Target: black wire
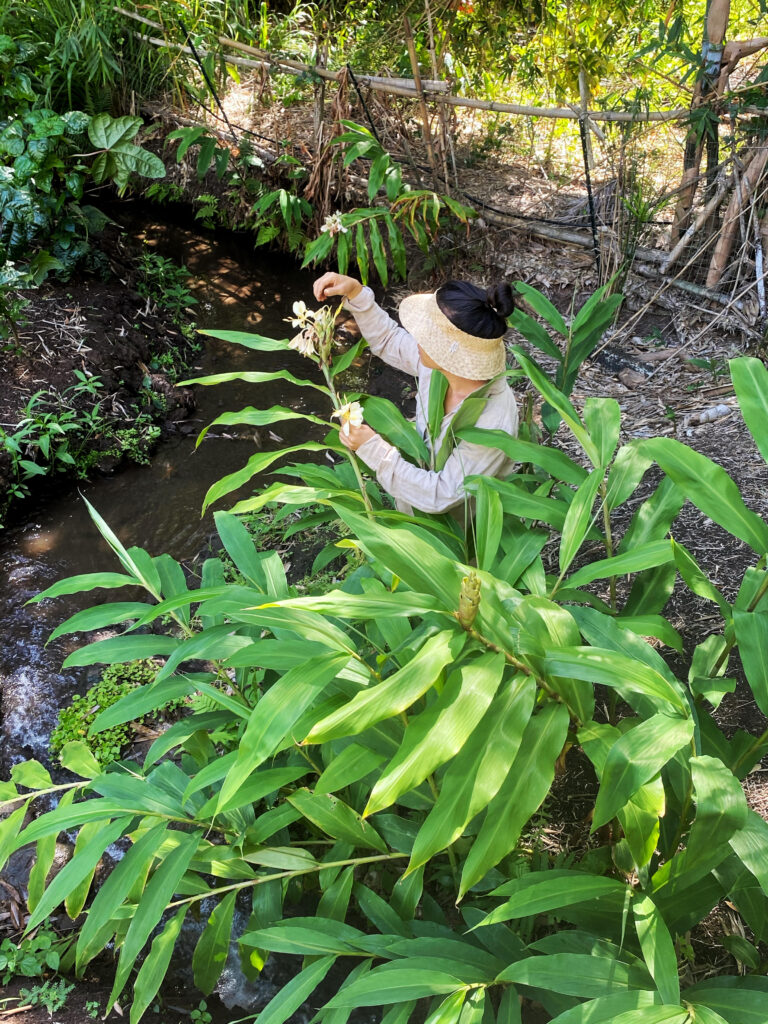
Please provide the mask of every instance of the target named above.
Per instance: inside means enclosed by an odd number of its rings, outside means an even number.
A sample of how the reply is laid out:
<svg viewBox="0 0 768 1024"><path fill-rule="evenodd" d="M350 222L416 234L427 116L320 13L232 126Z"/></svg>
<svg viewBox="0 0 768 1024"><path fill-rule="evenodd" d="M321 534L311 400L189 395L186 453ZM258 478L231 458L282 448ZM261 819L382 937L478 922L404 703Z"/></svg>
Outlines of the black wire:
<svg viewBox="0 0 768 1024"><path fill-rule="evenodd" d="M223 121L232 127L230 123L225 121L225 119L213 109L208 107L185 85L183 88L187 95L207 114L220 121ZM279 149L281 143L276 139L269 137L245 127L235 125L234 127L238 132L252 136L271 143Z"/></svg>
<svg viewBox="0 0 768 1024"><path fill-rule="evenodd" d="M373 134L377 142L382 145L381 139L378 133L370 113L365 99L359 84L348 62L346 68L359 97Z"/></svg>
<svg viewBox="0 0 768 1024"><path fill-rule="evenodd" d="M181 17L176 18L184 34L186 42L192 52L194 58L210 91L235 142L239 140L228 118L225 110L217 92L214 84L207 72L194 44L190 33Z"/></svg>
<svg viewBox="0 0 768 1024"><path fill-rule="evenodd" d="M587 131L586 116L579 116L579 123L585 174L589 213L592 233L596 268L599 279L601 271L601 263L594 201L589 163L589 149Z"/></svg>

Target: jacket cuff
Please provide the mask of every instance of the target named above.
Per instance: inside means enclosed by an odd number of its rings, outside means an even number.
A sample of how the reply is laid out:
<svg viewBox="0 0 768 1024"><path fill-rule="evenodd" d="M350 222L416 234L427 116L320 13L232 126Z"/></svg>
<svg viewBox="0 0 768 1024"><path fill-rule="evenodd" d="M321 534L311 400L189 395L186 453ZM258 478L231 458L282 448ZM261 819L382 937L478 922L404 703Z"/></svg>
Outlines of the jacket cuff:
<svg viewBox="0 0 768 1024"><path fill-rule="evenodd" d="M367 286L363 286L362 290L352 299L345 299L343 304L344 308L352 312L365 312L374 306L375 302L374 294L371 288Z"/></svg>
<svg viewBox="0 0 768 1024"><path fill-rule="evenodd" d="M374 472L377 472L382 464L392 456L396 450L393 446L382 438L379 434L375 434L372 438L370 438L357 448L356 453Z"/></svg>

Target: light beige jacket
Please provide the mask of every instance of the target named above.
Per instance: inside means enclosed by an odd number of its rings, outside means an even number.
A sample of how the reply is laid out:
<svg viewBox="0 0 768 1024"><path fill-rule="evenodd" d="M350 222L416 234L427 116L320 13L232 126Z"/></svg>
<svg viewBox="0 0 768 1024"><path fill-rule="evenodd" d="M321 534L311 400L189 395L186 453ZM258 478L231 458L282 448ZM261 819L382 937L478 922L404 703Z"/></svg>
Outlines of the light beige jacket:
<svg viewBox="0 0 768 1024"><path fill-rule="evenodd" d="M474 475L484 475L503 478L511 474L515 465L502 451L460 440L442 470L436 471L420 468L407 461L395 447L377 434L358 448L357 454L374 471L381 486L395 498L400 511L411 512L413 508L430 513L440 513L464 504L464 477ZM345 301L345 306L353 315L372 352L394 367L417 377L418 387L415 423L428 445L427 412L432 370L421 364L416 340L375 303L372 289L365 287L354 299ZM503 430L513 435L518 433L518 412L514 396L505 379L500 379L491 386L485 406L476 423L478 427ZM435 448L439 449L459 406L443 418Z"/></svg>

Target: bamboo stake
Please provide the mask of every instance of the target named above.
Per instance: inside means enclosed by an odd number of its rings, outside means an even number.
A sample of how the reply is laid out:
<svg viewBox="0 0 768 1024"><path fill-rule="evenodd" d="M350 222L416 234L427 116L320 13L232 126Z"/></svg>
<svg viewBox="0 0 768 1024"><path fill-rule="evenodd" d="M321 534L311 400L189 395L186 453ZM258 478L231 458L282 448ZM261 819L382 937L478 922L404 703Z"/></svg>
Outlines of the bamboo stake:
<svg viewBox="0 0 768 1024"><path fill-rule="evenodd" d="M445 110L444 104L437 98L437 112L440 131L440 148L443 171L443 177L446 194L450 195L450 184L448 162L448 135ZM428 27L429 49L432 69L433 79L437 80L438 72L436 51L430 0L424 0L425 9Z"/></svg>
<svg viewBox="0 0 768 1024"><path fill-rule="evenodd" d="M427 151L427 155L435 191L440 191L436 162L431 133L429 114L425 99L421 81L420 71L410 22L407 15L403 15L403 20L406 42L421 113L423 137Z"/></svg>
<svg viewBox="0 0 768 1024"><path fill-rule="evenodd" d="M741 187L737 186L733 191L714 253L711 260L705 287L712 288L719 283L734 245L736 233L739 227L743 210L756 187L768 161L768 146L757 153L742 177Z"/></svg>

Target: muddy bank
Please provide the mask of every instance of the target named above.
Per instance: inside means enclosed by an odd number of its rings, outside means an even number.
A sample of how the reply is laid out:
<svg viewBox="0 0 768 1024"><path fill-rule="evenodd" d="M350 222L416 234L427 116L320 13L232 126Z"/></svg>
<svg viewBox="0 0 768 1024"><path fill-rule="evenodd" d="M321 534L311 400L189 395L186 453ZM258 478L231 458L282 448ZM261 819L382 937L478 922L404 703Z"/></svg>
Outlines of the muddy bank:
<svg viewBox="0 0 768 1024"><path fill-rule="evenodd" d="M100 276L83 272L64 283L49 280L39 288L20 292L26 304L11 336L5 341L0 368L0 513L19 519L19 501L31 495L61 490L62 483L114 470L124 460L146 461L162 430L171 432L195 407L191 391L174 387L175 376L196 356L195 333L184 325L191 320L190 312L179 311L173 317L151 298L138 293L141 278L136 261L136 246L114 225L101 237L95 260ZM29 470L29 462L41 467L39 472Z"/></svg>

